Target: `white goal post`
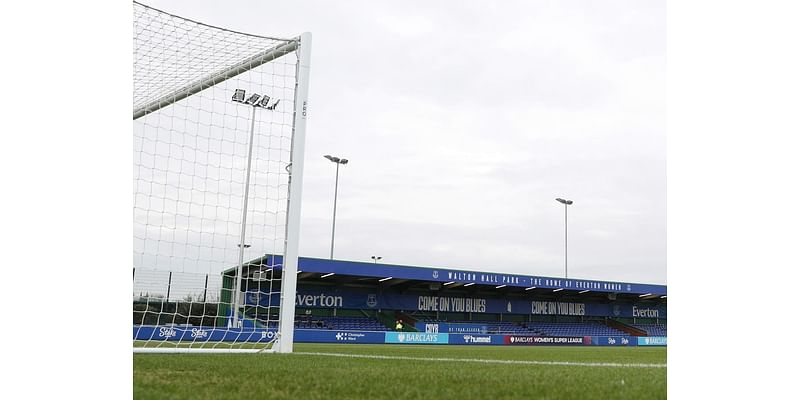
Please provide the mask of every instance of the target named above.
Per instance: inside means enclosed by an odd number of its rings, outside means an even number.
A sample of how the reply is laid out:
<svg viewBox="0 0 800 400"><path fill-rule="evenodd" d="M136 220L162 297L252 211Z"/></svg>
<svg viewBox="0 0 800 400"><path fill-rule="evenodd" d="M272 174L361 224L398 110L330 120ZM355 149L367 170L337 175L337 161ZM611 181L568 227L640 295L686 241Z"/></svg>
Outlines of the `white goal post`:
<svg viewBox="0 0 800 400"><path fill-rule="evenodd" d="M133 84L133 352L292 352L293 345L296 283L311 42L310 32L286 40L232 31L179 17L134 1Z"/></svg>

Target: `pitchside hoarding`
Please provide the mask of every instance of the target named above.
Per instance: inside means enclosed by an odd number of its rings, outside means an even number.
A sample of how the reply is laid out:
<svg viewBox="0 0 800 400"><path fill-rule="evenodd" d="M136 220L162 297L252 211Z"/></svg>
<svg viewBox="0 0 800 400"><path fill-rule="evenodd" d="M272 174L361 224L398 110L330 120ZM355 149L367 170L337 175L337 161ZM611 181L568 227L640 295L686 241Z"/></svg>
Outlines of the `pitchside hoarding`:
<svg viewBox="0 0 800 400"><path fill-rule="evenodd" d="M385 343L414 344L449 344L449 335L446 333L441 333L437 334L418 332L385 332Z"/></svg>
<svg viewBox="0 0 800 400"><path fill-rule="evenodd" d="M296 329L294 335L295 342L304 343L329 343L374 344L392 343L397 344L444 344L467 345L524 345L569 346L589 345L594 346L667 346L667 337L594 336L578 337L558 337L492 334L465 334L410 332L339 331L335 330L318 330ZM269 342L275 338L275 331L271 329L242 329L203 327L153 326L133 326L134 340L155 340L193 342L243 341L252 342Z"/></svg>
<svg viewBox="0 0 800 400"><path fill-rule="evenodd" d="M637 342L638 346L667 346L667 337L637 337L638 344Z"/></svg>
<svg viewBox="0 0 800 400"><path fill-rule="evenodd" d="M162 326L143 326L134 326L133 331L134 340L163 340L170 341L203 342L209 341L213 342L222 341L253 342L268 342L274 339L276 333L275 329L241 328L237 329L231 328L194 327Z"/></svg>
<svg viewBox="0 0 800 400"><path fill-rule="evenodd" d="M504 344L509 345L557 345L561 346L570 345L574 346L577 345L587 345L591 344L591 337L571 337L549 336L533 336L511 335L504 335Z"/></svg>
<svg viewBox="0 0 800 400"><path fill-rule="evenodd" d="M385 332L357 331L314 330L296 329L294 335L294 342L321 343L364 343L381 344L385 343Z"/></svg>
<svg viewBox="0 0 800 400"><path fill-rule="evenodd" d="M491 334L490 335L484 334L451 334L449 336L449 344L466 345L503 345L504 343L505 335Z"/></svg>
<svg viewBox="0 0 800 400"><path fill-rule="evenodd" d="M636 346L637 342L636 337L624 336L591 336L591 345L598 346Z"/></svg>

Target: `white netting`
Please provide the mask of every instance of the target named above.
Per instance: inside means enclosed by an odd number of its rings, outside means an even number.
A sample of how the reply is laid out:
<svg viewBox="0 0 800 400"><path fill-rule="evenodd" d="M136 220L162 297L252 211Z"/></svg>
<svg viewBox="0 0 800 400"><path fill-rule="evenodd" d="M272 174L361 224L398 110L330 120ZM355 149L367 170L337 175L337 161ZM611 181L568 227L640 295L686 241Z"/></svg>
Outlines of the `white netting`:
<svg viewBox="0 0 800 400"><path fill-rule="evenodd" d="M134 2L134 31L133 230L133 266L134 332L135 346L155 347L197 345L216 347L251 347L254 336L274 337L278 319L277 295L280 290L280 272L274 269L277 263L263 255L282 255L285 249L288 196L298 59L294 40L281 40L238 33L180 18ZM256 260L245 266L241 296L236 296L233 276L239 266L242 220L251 126L253 130L252 155L243 257L245 261ZM273 109L232 101L236 89L245 89L247 99L254 93L271 97L262 104ZM237 297L242 307L231 307ZM234 319L241 327L229 326Z"/></svg>

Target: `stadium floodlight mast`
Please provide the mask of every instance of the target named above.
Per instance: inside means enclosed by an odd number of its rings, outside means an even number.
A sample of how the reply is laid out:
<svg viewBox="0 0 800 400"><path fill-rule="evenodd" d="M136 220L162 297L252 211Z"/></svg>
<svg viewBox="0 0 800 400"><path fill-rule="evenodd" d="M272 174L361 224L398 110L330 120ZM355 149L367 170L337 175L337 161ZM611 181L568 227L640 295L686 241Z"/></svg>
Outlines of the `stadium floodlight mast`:
<svg viewBox="0 0 800 400"><path fill-rule="evenodd" d="M568 267L567 260L568 254L567 250L568 246L567 238L568 240L567 231L567 207L573 204L573 201L560 198L556 198L556 202L557 201L565 205L565 209L565 278L568 278Z"/></svg>
<svg viewBox="0 0 800 400"><path fill-rule="evenodd" d="M271 97L254 93L244 101L246 93L244 89L236 89L232 97L233 102L249 105L252 107L250 130L248 144L247 166L246 166L243 201L241 223L241 228L238 264L235 276L235 283L233 309L233 317L232 321L233 327L240 327L239 314L239 304L241 300L241 279L243 275L244 253L245 249L251 246L246 244L242 247L241 243L245 243L247 213L251 171L255 128L256 110L259 109L274 110L278 104L279 100L268 106Z"/></svg>
<svg viewBox="0 0 800 400"><path fill-rule="evenodd" d="M376 262L382 259L382 256L373 256L375 255L371 256L371 258L374 262L376 264L378 263Z"/></svg>
<svg viewBox="0 0 800 400"><path fill-rule="evenodd" d="M332 231L330 257L332 261L334 254L334 246L335 230L336 212L338 192L338 186L339 166L347 164L350 160L329 155L325 155L324 157L332 162L336 164L335 194L334 199Z"/></svg>

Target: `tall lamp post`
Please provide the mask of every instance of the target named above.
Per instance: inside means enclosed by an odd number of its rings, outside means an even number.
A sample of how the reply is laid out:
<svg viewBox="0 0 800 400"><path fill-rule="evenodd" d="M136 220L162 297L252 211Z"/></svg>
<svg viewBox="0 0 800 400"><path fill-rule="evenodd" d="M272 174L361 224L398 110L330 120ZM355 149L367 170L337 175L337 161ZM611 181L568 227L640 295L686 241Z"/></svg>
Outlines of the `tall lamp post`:
<svg viewBox="0 0 800 400"><path fill-rule="evenodd" d="M573 201L560 198L558 198L555 200L565 205L565 209L565 278L568 278L568 269L567 258L568 254L567 249L568 249L567 232L567 207L573 204Z"/></svg>
<svg viewBox="0 0 800 400"><path fill-rule="evenodd" d="M334 251L335 225L336 215L336 209L338 193L338 184L339 166L347 164L349 160L341 158L328 155L323 156L335 164L336 164L336 171L335 192L334 201L333 216L332 231L331 244L330 259L333 259Z"/></svg>
<svg viewBox="0 0 800 400"><path fill-rule="evenodd" d="M371 257L374 261L375 264L377 264L377 261L382 259L382 256L373 256L375 255L371 256Z"/></svg>
<svg viewBox="0 0 800 400"><path fill-rule="evenodd" d="M233 102L244 104L252 107L250 134L248 144L247 164L245 178L242 212L240 241L238 245L239 249L239 262L237 268L235 279L235 285L233 309L233 328L239 327L239 304L241 300L241 280L243 272L243 268L244 250L251 246L245 243L246 223L252 156L252 155L256 110L260 108L268 110L274 110L279 103L279 99L270 104L270 96L253 93L245 100L245 89L236 89L232 97Z"/></svg>

